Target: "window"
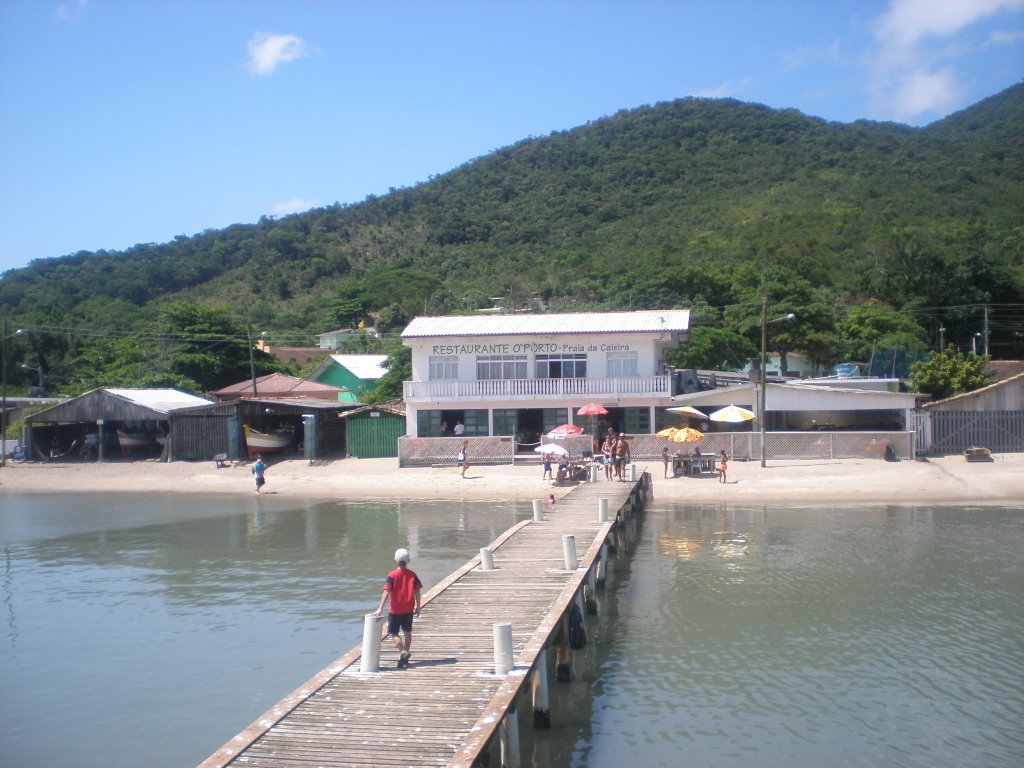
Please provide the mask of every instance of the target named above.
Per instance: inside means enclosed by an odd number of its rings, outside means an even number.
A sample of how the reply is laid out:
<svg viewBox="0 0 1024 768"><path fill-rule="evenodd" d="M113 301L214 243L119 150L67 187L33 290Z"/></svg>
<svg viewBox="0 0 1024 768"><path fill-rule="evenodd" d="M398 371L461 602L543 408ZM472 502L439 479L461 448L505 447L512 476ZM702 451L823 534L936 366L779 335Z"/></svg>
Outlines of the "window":
<svg viewBox="0 0 1024 768"><path fill-rule="evenodd" d="M607 376L612 377L638 376L638 353L634 351L617 351L607 353Z"/></svg>
<svg viewBox="0 0 1024 768"><path fill-rule="evenodd" d="M477 380L496 380L523 379L527 378L527 359L525 355L486 355L477 357Z"/></svg>
<svg viewBox="0 0 1024 768"><path fill-rule="evenodd" d="M584 352L579 354L545 355L536 355L536 378L541 379L568 378L587 378L587 356Z"/></svg>
<svg viewBox="0 0 1024 768"><path fill-rule="evenodd" d="M458 380L458 356L430 356L429 361L429 380Z"/></svg>

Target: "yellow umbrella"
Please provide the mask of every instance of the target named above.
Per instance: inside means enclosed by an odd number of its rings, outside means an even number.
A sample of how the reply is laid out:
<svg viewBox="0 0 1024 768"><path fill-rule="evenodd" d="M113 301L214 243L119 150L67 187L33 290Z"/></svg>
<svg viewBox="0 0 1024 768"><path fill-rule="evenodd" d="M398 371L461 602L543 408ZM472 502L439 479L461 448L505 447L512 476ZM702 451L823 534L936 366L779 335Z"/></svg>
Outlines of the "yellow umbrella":
<svg viewBox="0 0 1024 768"><path fill-rule="evenodd" d="M698 430L690 428L684 428L676 431L670 439L675 442L696 442L704 437L704 433Z"/></svg>
<svg viewBox="0 0 1024 768"><path fill-rule="evenodd" d="M672 439L679 430L675 427L670 427L660 431L656 433L656 437L663 438Z"/></svg>

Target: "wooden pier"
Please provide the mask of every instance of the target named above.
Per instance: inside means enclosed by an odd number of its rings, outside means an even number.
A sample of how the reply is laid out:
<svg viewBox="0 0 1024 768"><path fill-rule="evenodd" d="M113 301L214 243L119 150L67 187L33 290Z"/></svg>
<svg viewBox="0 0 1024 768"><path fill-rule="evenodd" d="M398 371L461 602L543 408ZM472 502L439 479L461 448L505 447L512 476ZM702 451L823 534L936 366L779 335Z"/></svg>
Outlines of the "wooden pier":
<svg viewBox="0 0 1024 768"><path fill-rule="evenodd" d="M534 502L534 518L510 528L477 556L423 595L421 615L415 622L410 666L397 669L397 653L390 642L381 644L379 671L362 671L362 647L354 648L277 704L201 764L200 768L291 768L295 766L444 766L464 768L480 764L483 753L501 748L501 765L518 765L517 699L530 692L535 726L549 725L548 680L569 675L570 621L585 616L590 593L604 582L609 548L616 546L626 520L642 506L650 484L648 475L639 472L629 482L584 482L553 506ZM499 632L508 638L508 623L511 629L511 671L495 674L502 662L495 649Z"/></svg>

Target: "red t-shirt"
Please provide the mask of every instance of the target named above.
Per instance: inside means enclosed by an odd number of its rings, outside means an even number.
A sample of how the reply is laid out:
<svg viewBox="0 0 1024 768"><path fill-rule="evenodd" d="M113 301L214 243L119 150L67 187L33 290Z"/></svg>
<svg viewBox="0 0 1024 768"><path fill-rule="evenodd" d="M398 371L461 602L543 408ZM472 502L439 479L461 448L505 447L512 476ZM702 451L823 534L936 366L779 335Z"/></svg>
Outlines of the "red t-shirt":
<svg viewBox="0 0 1024 768"><path fill-rule="evenodd" d="M416 573L407 568L398 568L388 574L384 587L386 591L390 592L390 599L389 614L407 614L415 612L415 592L423 587Z"/></svg>

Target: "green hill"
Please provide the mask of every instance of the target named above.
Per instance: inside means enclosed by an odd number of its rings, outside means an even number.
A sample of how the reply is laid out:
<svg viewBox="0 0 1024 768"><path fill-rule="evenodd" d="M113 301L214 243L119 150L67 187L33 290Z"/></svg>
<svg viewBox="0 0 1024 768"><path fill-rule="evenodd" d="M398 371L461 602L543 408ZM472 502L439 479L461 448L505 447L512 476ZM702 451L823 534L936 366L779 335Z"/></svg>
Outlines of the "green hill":
<svg viewBox="0 0 1024 768"><path fill-rule="evenodd" d="M33 351L65 377L95 332L161 327L161 308L174 301L219 306L230 316L297 343L368 312L382 311L381 325L395 328L413 314L455 312L488 305L499 295L507 307L527 306L540 297L560 304L560 309L694 306L697 321L754 339L762 294L771 296L773 309L800 308L801 323L780 343L823 360L863 354L872 333L845 328L850 309L870 304L915 320L920 344L936 344L940 325L948 342L964 344L979 327L982 303L990 305L992 351L999 356L1020 356L1020 323L998 307L1024 303L1024 86L1018 85L923 129L871 122L832 123L798 113L728 100L687 99L624 111L571 130L521 141L418 185L353 205L338 205L117 252L79 253L7 272L0 281L0 310L14 322L52 329L53 337Z"/></svg>

